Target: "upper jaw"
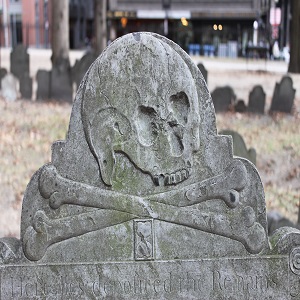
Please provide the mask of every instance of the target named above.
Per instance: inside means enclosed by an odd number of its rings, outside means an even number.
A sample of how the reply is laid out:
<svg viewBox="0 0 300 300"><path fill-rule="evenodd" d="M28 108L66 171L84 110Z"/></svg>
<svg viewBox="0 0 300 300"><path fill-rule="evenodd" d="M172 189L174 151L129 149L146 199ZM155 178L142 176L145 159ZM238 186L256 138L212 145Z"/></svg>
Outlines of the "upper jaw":
<svg viewBox="0 0 300 300"><path fill-rule="evenodd" d="M156 186L163 186L174 185L179 183L185 180L189 177L190 173L190 171L191 170L184 168L183 169L177 170L171 173L159 174L153 176L153 180Z"/></svg>

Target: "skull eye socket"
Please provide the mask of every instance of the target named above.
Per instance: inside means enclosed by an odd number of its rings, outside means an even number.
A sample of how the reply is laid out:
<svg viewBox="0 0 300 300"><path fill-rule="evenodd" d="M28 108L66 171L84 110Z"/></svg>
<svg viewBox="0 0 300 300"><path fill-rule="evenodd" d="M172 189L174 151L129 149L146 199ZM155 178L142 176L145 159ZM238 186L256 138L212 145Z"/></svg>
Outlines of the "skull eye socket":
<svg viewBox="0 0 300 300"><path fill-rule="evenodd" d="M159 128L158 121L157 123L158 117L156 111L152 108L150 107L140 106L138 110L138 114L136 124L137 132L139 140L140 143L145 146L150 146L154 144L159 134Z"/></svg>
<svg viewBox="0 0 300 300"><path fill-rule="evenodd" d="M174 95L170 96L170 102L171 108L174 116L180 125L186 125L188 121L188 117L190 110L190 105L188 97L185 92L182 91Z"/></svg>

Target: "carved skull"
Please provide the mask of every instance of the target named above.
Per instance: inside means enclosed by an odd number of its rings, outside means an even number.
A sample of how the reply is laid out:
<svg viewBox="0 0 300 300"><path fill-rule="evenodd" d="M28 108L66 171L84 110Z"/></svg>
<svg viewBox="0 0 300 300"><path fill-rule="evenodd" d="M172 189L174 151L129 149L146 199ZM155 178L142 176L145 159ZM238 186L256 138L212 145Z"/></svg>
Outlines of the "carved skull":
<svg viewBox="0 0 300 300"><path fill-rule="evenodd" d="M180 55L167 44L151 35L143 33L134 35L128 35L111 44L90 69L88 76L94 80L86 80L94 84L86 84L82 106L82 117L84 124L87 141L98 162L102 179L107 185L111 185L115 162L114 153L119 152L127 156L135 166L143 172L150 174L156 185L168 185L178 183L188 178L193 166L193 152L199 150L199 118L198 97L195 82L188 67ZM94 101L95 97L99 101Z"/></svg>

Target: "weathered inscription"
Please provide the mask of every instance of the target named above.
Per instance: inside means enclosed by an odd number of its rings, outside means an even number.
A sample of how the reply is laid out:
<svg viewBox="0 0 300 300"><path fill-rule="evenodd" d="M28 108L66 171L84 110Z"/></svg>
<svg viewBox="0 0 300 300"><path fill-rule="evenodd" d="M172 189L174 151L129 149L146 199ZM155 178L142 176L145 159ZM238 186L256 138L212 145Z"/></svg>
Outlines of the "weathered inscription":
<svg viewBox="0 0 300 300"><path fill-rule="evenodd" d="M195 298L202 294L201 299L267 299L272 295L278 295L278 299L289 299L288 284L281 279L288 278L286 263L286 257L272 259L230 259L163 262L132 262L125 265L121 263L50 265L35 265L35 271L32 273L33 266L12 266L1 269L1 280L0 299L37 299L41 298L54 299L60 298L75 299L94 298L98 299L113 297L117 299L140 299L144 297L158 297L162 299L169 299L173 297L177 299Z"/></svg>

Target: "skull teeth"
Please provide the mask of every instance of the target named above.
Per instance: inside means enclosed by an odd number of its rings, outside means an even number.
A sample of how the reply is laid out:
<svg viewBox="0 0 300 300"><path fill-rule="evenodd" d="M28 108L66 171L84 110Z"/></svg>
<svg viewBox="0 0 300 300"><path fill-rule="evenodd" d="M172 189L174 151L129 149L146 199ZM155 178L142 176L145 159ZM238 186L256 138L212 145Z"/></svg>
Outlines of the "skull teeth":
<svg viewBox="0 0 300 300"><path fill-rule="evenodd" d="M174 185L179 183L183 181L189 177L189 170L185 169L183 169L181 170L175 171L174 173L168 174L169 173L165 174L155 175L153 179L155 185L159 186L166 185L164 186L170 185Z"/></svg>

